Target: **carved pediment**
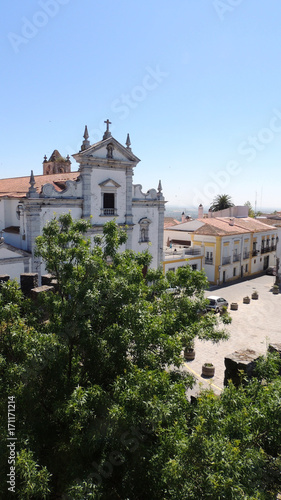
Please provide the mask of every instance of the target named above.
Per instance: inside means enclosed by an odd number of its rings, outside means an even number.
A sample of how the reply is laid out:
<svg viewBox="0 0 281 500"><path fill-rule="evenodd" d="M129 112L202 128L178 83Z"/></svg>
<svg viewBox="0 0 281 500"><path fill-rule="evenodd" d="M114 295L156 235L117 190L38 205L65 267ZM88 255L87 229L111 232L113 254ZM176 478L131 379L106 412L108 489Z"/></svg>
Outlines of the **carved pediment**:
<svg viewBox="0 0 281 500"><path fill-rule="evenodd" d="M121 186L117 182L112 179L109 178L104 181L98 184L102 188L118 188Z"/></svg>
<svg viewBox="0 0 281 500"><path fill-rule="evenodd" d="M73 156L78 163L82 163L89 162L89 164L93 164L97 161L104 163L110 162L112 164L121 164L123 163L128 165L129 162L133 166L135 165L141 160L135 156L130 149L123 146L115 139L112 137L110 137L97 143L78 153L73 155Z"/></svg>

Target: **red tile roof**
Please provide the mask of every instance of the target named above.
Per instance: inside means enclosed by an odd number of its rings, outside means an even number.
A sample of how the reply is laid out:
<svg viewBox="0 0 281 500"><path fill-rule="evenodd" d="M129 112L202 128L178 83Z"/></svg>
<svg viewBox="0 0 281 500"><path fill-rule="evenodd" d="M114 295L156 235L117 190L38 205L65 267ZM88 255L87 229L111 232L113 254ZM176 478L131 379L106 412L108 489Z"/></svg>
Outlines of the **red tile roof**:
<svg viewBox="0 0 281 500"><path fill-rule="evenodd" d="M10 178L4 179L0 179L0 197L6 196L7 197L17 198L21 197L21 198L25 197L30 187L30 176L26 177ZM35 187L38 193L40 193L44 184L51 183L58 192L61 192L64 188L64 183L68 180L75 180L79 177L79 172L71 172L69 173L64 173L48 175L42 175L34 176L35 182Z"/></svg>
<svg viewBox="0 0 281 500"><path fill-rule="evenodd" d="M180 224L180 221L177 220L172 217L164 217L164 228L166 228L174 226Z"/></svg>
<svg viewBox="0 0 281 500"><path fill-rule="evenodd" d="M199 221L205 224L193 233L200 235L205 235L220 236L241 234L255 232L262 232L267 231L270 229L276 229L272 226L268 225L249 217L247 218L217 218L199 219ZM231 221L234 221L232 226Z"/></svg>

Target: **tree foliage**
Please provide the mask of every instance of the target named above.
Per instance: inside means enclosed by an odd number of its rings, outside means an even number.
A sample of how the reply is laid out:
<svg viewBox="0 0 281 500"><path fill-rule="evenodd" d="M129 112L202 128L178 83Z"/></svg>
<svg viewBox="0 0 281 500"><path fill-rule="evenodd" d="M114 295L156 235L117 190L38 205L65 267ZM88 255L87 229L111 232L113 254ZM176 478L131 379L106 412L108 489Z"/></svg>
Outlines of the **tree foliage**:
<svg viewBox="0 0 281 500"><path fill-rule="evenodd" d="M0 290L0 316L1 434L0 447L1 476L0 497L7 498L7 401L9 396L15 397L16 407L16 499L119 499L142 500L208 498L212 499L271 498L281 483L277 472L280 465L280 382L275 378L279 367L277 360L270 368L267 361L260 362L257 381L237 390L231 385L219 399L209 391L202 394L195 406L186 399L186 389L192 386L192 378L182 370L182 347L196 337L216 342L227 337L214 314L203 314L206 279L202 273L183 268L164 277L161 270L142 272L151 260L148 253L137 254L128 250L118 254L118 246L126 241L126 234L113 223L106 224L103 235L92 244L85 234L91 229L87 221L73 221L69 214L50 221L37 241L38 253L45 261L47 270L57 279L57 292L45 296L41 304L35 308L22 295L15 282L3 285ZM169 287L178 287L178 294L167 293ZM267 378L269 383L261 385L259 380Z"/></svg>
<svg viewBox="0 0 281 500"><path fill-rule="evenodd" d="M234 206L230 196L226 194L220 194L222 195L217 195L214 199L210 208L211 211L214 212L220 211L231 207Z"/></svg>
<svg viewBox="0 0 281 500"><path fill-rule="evenodd" d="M248 207L248 216L252 218L256 217L255 216L255 212L250 202L251 201L246 201L248 202L244 202L246 203L243 205Z"/></svg>

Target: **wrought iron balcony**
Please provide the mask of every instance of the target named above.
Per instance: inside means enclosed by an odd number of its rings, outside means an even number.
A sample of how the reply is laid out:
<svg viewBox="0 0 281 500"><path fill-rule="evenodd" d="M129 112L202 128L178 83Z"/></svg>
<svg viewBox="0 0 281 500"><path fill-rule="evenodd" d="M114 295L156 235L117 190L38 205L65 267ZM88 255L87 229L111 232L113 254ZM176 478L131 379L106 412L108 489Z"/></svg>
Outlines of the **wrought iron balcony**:
<svg viewBox="0 0 281 500"><path fill-rule="evenodd" d="M261 254L267 253L270 252L270 247L268 246L264 247L261 249Z"/></svg>
<svg viewBox="0 0 281 500"><path fill-rule="evenodd" d="M223 257L222 260L222 265L226 265L231 263L231 256L227 256L229 257Z"/></svg>
<svg viewBox="0 0 281 500"><path fill-rule="evenodd" d="M249 259L250 253L249 251L244 251L243 256L244 261L245 259Z"/></svg>
<svg viewBox="0 0 281 500"><path fill-rule="evenodd" d="M234 254L233 257L233 262L237 262L240 261L241 254Z"/></svg>
<svg viewBox="0 0 281 500"><path fill-rule="evenodd" d="M213 258L205 258L205 264L209 265L213 265Z"/></svg>
<svg viewBox="0 0 281 500"><path fill-rule="evenodd" d="M258 250L253 250L252 253L253 258L254 257L258 255Z"/></svg>

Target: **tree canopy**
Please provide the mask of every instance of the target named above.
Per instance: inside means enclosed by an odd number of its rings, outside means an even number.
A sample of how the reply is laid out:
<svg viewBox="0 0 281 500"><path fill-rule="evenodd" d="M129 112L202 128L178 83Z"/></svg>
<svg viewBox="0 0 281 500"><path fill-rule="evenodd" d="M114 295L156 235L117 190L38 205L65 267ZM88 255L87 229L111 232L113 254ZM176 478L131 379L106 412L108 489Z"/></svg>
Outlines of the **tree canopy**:
<svg viewBox="0 0 281 500"><path fill-rule="evenodd" d="M214 212L223 210L231 207L234 206L230 196L226 194L220 194L215 197L210 208L210 210Z"/></svg>
<svg viewBox="0 0 281 500"><path fill-rule="evenodd" d="M248 207L248 216L252 218L256 217L255 216L255 212L250 202L251 201L246 201L248 202L244 202L246 203L243 205Z"/></svg>
<svg viewBox="0 0 281 500"><path fill-rule="evenodd" d="M35 305L23 296L15 281L0 287L0 396L1 420L0 457L1 469L0 498L7 498L7 405L10 397L14 397L16 408L16 491L11 498L35 500L40 499L82 500L87 499L161 500L166 499L271 499L280 486L280 380L276 377L281 364L278 359L262 361L258 378L238 390L230 384L219 399L210 391L203 392L195 405L188 401L185 390L193 384L192 377L182 369L182 349L196 337L216 342L227 337L213 313L204 314L206 278L202 273L186 267L164 276L161 270L142 272L151 260L148 253L118 252L118 248L126 239L126 234L112 222L105 225L103 236L95 238L94 247L86 234L92 229L87 221L73 221L69 214L50 221L37 241L38 253L45 261L47 270L57 279L57 292L45 294L41 302ZM169 287L178 287L178 294L167 293Z"/></svg>

